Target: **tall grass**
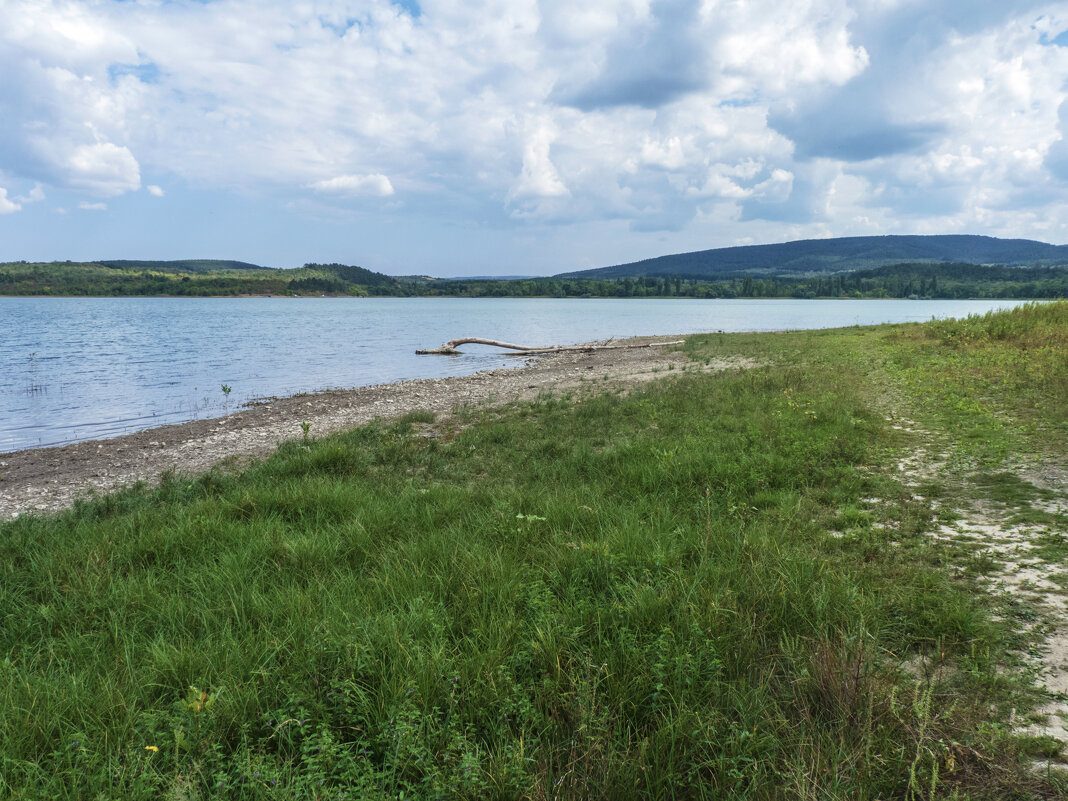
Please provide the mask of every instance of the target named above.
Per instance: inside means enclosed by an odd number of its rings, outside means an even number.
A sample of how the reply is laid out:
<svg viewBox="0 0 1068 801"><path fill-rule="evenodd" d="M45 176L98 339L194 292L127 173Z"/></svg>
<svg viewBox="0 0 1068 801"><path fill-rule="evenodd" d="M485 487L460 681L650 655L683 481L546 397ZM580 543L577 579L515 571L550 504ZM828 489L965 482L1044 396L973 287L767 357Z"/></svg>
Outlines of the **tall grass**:
<svg viewBox="0 0 1068 801"><path fill-rule="evenodd" d="M1033 447L1062 453L1068 440L1068 301L1052 303L1031 303L1009 310L956 320L934 321L921 326L900 327L892 334L895 346L893 367L899 370L912 393L924 397L927 410L939 418L945 428L962 431L965 454L979 460L996 461L1019 449Z"/></svg>
<svg viewBox="0 0 1068 801"><path fill-rule="evenodd" d="M989 731L976 728L992 714L981 681L955 688L953 698L909 681L897 667L912 653L931 650L966 661L974 676L994 676L1002 637L976 598L917 553L930 511L872 468L884 454L888 432L865 398L866 377L853 363L828 356L823 363L679 377L624 397L608 394L575 404L550 400L438 424L433 437L403 421L288 446L238 477L220 471L98 499L57 517L28 517L0 526L0 794L46 798L933 798L947 788L998 798L1034 784L1002 764ZM861 499L874 495L894 499L894 526L880 527ZM695 355L717 346L711 338L692 343Z"/></svg>

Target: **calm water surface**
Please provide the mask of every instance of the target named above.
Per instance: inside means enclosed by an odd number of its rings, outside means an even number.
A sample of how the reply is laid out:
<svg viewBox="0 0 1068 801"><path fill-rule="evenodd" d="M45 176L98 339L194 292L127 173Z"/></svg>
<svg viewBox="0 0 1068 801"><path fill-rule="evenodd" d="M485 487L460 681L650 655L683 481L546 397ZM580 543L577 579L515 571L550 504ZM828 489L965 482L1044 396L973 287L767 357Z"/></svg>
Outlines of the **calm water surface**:
<svg viewBox="0 0 1068 801"><path fill-rule="evenodd" d="M368 385L418 377L440 377L522 364L522 360L479 346L467 346L463 357L415 357L414 349L432 347L457 336L480 336L533 345L569 344L613 337L721 331L805 329L962 316L1015 305L1014 301L538 299L352 299L0 298L0 452L112 436L155 426L224 414L253 399L332 388ZM233 388L227 399L220 388L225 384Z"/></svg>

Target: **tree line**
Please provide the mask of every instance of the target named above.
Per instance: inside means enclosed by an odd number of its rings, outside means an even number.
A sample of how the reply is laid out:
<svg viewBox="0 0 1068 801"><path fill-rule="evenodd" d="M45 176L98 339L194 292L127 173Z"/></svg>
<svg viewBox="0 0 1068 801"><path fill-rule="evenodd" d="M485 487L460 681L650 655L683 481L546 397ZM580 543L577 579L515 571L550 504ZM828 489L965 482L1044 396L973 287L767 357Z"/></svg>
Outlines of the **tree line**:
<svg viewBox="0 0 1068 801"><path fill-rule="evenodd" d="M678 275L592 279L552 277L511 280L396 278L355 266L336 264L308 264L294 270L248 269L189 273L109 266L99 263L58 262L49 264L19 262L0 264L0 296L226 296L259 295L297 296L318 295L371 297L571 297L640 298L647 297L732 298L1056 298L1068 296L1068 267L997 267L962 264L903 264L862 271L802 276L767 276L737 275L715 280Z"/></svg>

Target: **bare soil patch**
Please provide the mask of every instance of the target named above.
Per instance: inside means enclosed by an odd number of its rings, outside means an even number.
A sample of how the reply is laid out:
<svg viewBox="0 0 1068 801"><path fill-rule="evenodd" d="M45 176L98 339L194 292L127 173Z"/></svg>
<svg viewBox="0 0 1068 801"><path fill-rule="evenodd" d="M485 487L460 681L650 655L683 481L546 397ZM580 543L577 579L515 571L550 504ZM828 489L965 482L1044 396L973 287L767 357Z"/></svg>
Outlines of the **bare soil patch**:
<svg viewBox="0 0 1068 801"><path fill-rule="evenodd" d="M1028 658L1037 685L1046 692L1047 700L1029 720L1010 720L1018 734L1052 737L1068 746L1068 560L1068 534L1061 522L1068 513L1068 464L1052 458L1000 466L1001 472L1046 492L1046 498L1033 500L1025 507L1004 503L985 496L974 484L975 476L959 475L947 468L945 456L933 454L921 446L898 465L911 486L939 476L957 486L962 497L972 496L972 500L952 504L956 520L939 526L932 534L935 539L958 544L987 562L986 573L979 583L1000 600L1003 609L1027 610L1026 616L1014 618L1019 627L1034 638ZM1044 521L1033 522L1019 516L1027 507L1053 516ZM1062 753L1061 762L1068 756Z"/></svg>
<svg viewBox="0 0 1068 801"><path fill-rule="evenodd" d="M351 389L266 399L227 416L150 429L111 439L0 454L0 520L26 513L59 510L92 493L103 493L139 482L156 483L164 473L196 474L223 463L239 466L251 459L266 456L286 441L303 437L301 422L310 423L310 435L315 437L350 429L377 418L393 419L418 410L447 416L457 409L530 400L544 394L596 392L629 387L686 370L716 370L751 366L749 361L735 356L699 365L674 348L655 347L631 350L569 351L526 358L522 368L492 370L461 377L416 380ZM674 340L678 336L634 338L625 342L637 344Z"/></svg>

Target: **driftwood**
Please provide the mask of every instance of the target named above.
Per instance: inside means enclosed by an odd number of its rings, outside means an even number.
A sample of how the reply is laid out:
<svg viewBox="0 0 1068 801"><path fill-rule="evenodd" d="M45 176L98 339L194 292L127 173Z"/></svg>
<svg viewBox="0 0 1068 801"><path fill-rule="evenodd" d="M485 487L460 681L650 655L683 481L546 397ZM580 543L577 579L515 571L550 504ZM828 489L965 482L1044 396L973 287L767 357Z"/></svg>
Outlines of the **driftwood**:
<svg viewBox="0 0 1068 801"><path fill-rule="evenodd" d="M450 340L436 349L416 350L416 354L423 355L456 355L461 353L456 347L465 344L479 344L508 349L517 351L514 355L539 354L566 351L575 351L588 352L596 350L649 348L670 345L682 344L684 340L679 340L638 344L586 344L580 345L537 347L518 345L495 340L476 337L467 337Z"/></svg>

